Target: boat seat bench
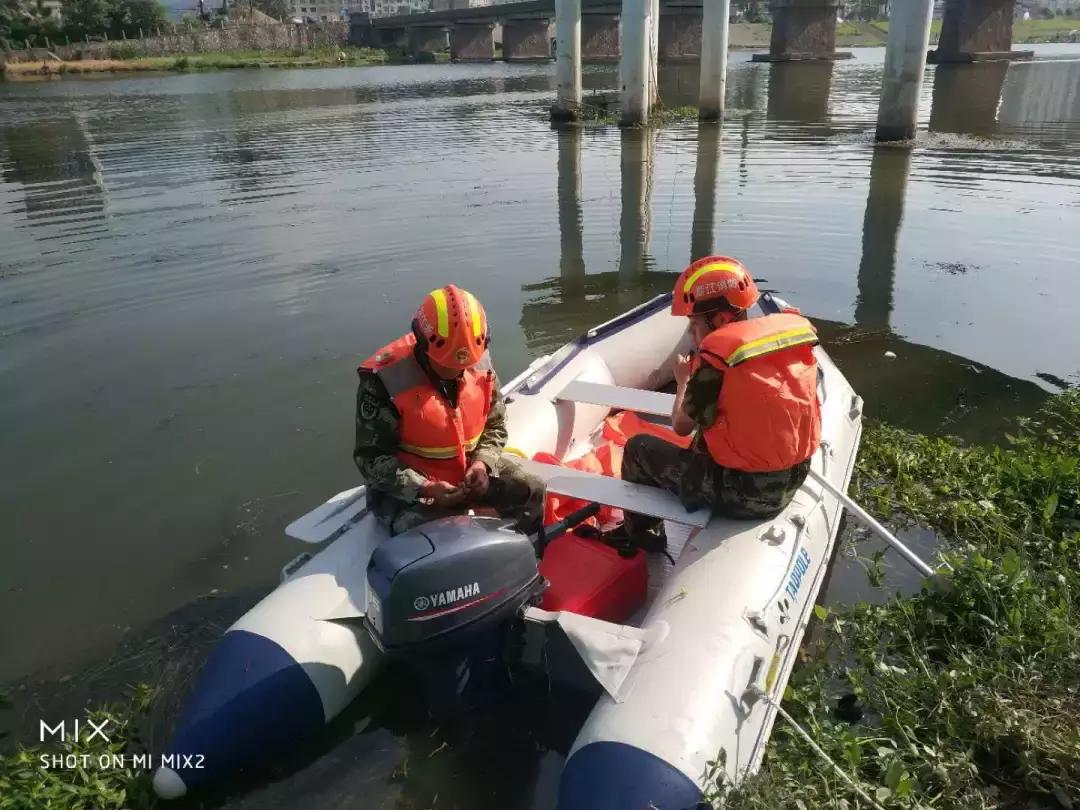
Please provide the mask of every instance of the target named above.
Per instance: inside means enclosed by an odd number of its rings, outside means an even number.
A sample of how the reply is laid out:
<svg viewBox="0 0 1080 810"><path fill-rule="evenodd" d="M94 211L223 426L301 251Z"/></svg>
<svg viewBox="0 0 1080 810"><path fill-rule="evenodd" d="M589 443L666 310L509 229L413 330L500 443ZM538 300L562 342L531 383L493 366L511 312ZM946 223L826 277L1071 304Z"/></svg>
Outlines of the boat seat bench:
<svg viewBox="0 0 1080 810"><path fill-rule="evenodd" d="M656 487L628 482L620 479L526 459L518 462L526 471L535 475L545 482L547 491L580 499L617 507L684 525L701 528L707 524L712 512L706 508L689 513L680 500L673 494Z"/></svg>
<svg viewBox="0 0 1080 810"><path fill-rule="evenodd" d="M597 383L580 380L574 380L564 387L556 396L556 400L608 406L619 409L660 416L671 416L675 395L664 393Z"/></svg>

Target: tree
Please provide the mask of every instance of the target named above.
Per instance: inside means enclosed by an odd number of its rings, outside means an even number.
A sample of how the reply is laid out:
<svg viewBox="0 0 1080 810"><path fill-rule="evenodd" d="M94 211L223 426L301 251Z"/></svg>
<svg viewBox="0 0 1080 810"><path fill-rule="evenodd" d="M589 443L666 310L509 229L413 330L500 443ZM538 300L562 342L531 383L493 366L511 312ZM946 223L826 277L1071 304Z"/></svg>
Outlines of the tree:
<svg viewBox="0 0 1080 810"><path fill-rule="evenodd" d="M251 0L254 8L271 17L278 20L287 19L290 15L289 8L284 0Z"/></svg>
<svg viewBox="0 0 1080 810"><path fill-rule="evenodd" d="M63 13L66 32L73 38L106 34L113 38L119 38L125 34L133 37L138 35L140 29L146 34L166 24L168 20L165 10L156 0L64 0Z"/></svg>
<svg viewBox="0 0 1080 810"><path fill-rule="evenodd" d="M165 10L156 0L113 0L110 5L110 34L119 36L122 31L131 36L137 35L139 31L151 32L158 27L167 24L168 20Z"/></svg>
<svg viewBox="0 0 1080 810"><path fill-rule="evenodd" d="M56 20L52 15L52 9L45 7L41 0L28 0L24 3L19 0L0 0L0 44L5 42L21 47L23 41L30 40L38 42L40 37L55 37L60 29Z"/></svg>
<svg viewBox="0 0 1080 810"><path fill-rule="evenodd" d="M108 32L110 27L109 8L110 4L109 0L64 0L62 8L66 32L74 39L80 39L86 36L98 36Z"/></svg>

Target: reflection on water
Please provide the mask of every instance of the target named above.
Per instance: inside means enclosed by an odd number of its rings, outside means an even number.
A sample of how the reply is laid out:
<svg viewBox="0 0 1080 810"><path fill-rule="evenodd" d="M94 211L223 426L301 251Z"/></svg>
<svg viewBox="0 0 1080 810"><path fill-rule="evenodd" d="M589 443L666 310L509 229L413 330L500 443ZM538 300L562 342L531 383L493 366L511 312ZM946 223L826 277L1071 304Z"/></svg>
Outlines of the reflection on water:
<svg viewBox="0 0 1080 810"><path fill-rule="evenodd" d="M853 318L857 324L873 328L888 329L893 305L893 293L897 248L912 157L911 149L877 145L874 149L871 162L869 186L862 231L862 253L858 275L858 294Z"/></svg>
<svg viewBox="0 0 1080 810"><path fill-rule="evenodd" d="M621 206L619 275L629 285L642 272L656 263L649 254L649 245L652 228L652 194L657 131L653 129L629 128L620 131Z"/></svg>
<svg viewBox="0 0 1080 810"><path fill-rule="evenodd" d="M768 77L767 114L768 120L797 122L801 126L827 121L829 115L830 94L834 66L834 62L812 62L804 64L793 62L771 64Z"/></svg>
<svg viewBox="0 0 1080 810"><path fill-rule="evenodd" d="M104 217L108 192L100 161L95 155L84 114L73 114L34 124L26 124L0 128L0 156L4 182L25 188L24 209L28 224L44 218L54 225L71 225L79 222L83 228ZM64 231L70 235L81 231L68 228Z"/></svg>
<svg viewBox="0 0 1080 810"><path fill-rule="evenodd" d="M296 549L280 537L285 522L356 479L349 457L355 360L404 329L420 295L451 279L481 296L493 325L493 354L504 378L593 325L671 287L674 275L693 258L713 252L735 255L820 324L823 340L874 414L917 429L991 439L1045 396L1038 379L1073 379L1080 363L1073 302L1080 299L1080 109L1080 62L938 68L925 98L930 134L912 151L871 146L882 53L828 65L757 65L733 53L724 126L684 122L658 131L601 129L552 131L545 113L554 82L550 65L427 66L149 77L0 86L0 449L5 464L0 497L0 612L24 618L1 628L0 682L45 669L52 676L207 593L266 589ZM355 756L412 763L425 776L371 786L371 770L347 786L399 807L427 807L438 793L466 806L507 727L471 732L428 761L440 738L425 723L409 728L386 716L365 734L345 732ZM530 730L508 749L489 807L549 807L563 749ZM228 802L259 809L291 806L301 783L331 800L344 794L326 755L296 777ZM660 78L669 105L696 100L694 69L670 68ZM618 81L613 67L593 67L585 86L609 89ZM1022 276L1024 296L1006 294Z"/></svg>
<svg viewBox="0 0 1080 810"><path fill-rule="evenodd" d="M1005 60L972 64L947 64L936 66L929 127L932 132L943 132L973 134L992 134L996 127L999 102L1010 63Z"/></svg>
<svg viewBox="0 0 1080 810"><path fill-rule="evenodd" d="M693 261L713 253L717 175L720 156L721 124L712 122L699 122L697 134L697 151L694 178L694 206L691 239L690 259Z"/></svg>

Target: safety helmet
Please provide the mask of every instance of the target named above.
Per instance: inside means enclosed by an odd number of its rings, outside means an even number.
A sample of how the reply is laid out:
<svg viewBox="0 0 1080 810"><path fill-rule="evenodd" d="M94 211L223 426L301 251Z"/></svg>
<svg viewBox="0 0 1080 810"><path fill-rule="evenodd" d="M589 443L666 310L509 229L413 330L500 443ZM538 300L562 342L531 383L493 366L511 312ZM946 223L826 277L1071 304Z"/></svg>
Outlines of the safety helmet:
<svg viewBox="0 0 1080 810"><path fill-rule="evenodd" d="M433 362L445 367L463 370L476 364L487 350L490 339L485 311L476 298L470 293L452 284L448 284L429 293L419 307L412 322L412 329L419 343Z"/></svg>
<svg viewBox="0 0 1080 810"><path fill-rule="evenodd" d="M671 313L676 316L687 316L720 310L737 311L748 309L759 300L760 294L752 277L743 265L736 259L724 256L707 256L692 263L679 276L674 289Z"/></svg>

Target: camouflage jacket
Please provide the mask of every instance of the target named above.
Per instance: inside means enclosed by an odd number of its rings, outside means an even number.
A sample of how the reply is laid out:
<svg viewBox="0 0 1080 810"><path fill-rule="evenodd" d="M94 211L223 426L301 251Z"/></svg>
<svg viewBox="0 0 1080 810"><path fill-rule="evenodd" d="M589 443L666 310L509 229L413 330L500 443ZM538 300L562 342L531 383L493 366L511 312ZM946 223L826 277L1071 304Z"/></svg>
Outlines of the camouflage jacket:
<svg viewBox="0 0 1080 810"><path fill-rule="evenodd" d="M375 374L361 374L357 390L355 431L354 460L367 486L408 502L417 501L420 489L429 481L424 475L402 463L396 455L398 450L400 415L383 384ZM494 381L491 406L485 427L475 449L469 455L469 461L482 460L490 471L496 471L499 458L507 440L506 413L505 401L499 390L498 377Z"/></svg>
<svg viewBox="0 0 1080 810"><path fill-rule="evenodd" d="M687 384L687 388L683 403L683 408L687 415L696 422L699 427L711 427L715 422L718 416L717 409L718 401L723 381L723 372L708 365L704 364L693 373Z"/></svg>

